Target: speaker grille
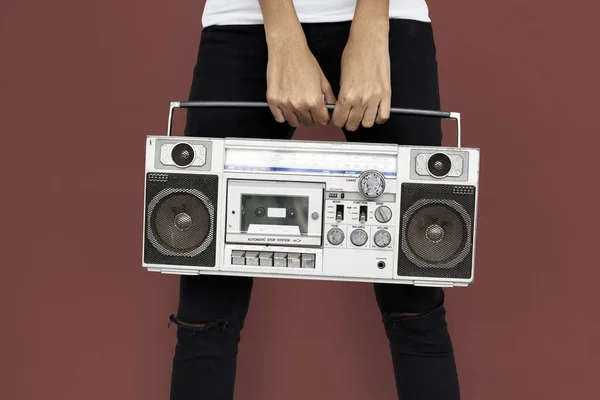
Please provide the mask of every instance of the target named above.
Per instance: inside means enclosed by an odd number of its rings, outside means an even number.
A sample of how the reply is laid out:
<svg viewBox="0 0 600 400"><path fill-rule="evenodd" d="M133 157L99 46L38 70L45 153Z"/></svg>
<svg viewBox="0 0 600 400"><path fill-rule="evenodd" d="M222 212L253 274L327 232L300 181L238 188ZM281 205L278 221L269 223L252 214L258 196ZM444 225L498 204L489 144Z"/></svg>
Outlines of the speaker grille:
<svg viewBox="0 0 600 400"><path fill-rule="evenodd" d="M402 276L447 278L470 279L472 272L472 253L475 201L475 187L467 186L404 183L401 189L401 231L398 267L398 274Z"/></svg>
<svg viewBox="0 0 600 400"><path fill-rule="evenodd" d="M146 263L170 265L215 266L215 240L217 216L217 207L218 177L214 175L168 174L161 175L161 179L156 179L156 174L148 174L146 182L145 243L145 251L144 258Z"/></svg>

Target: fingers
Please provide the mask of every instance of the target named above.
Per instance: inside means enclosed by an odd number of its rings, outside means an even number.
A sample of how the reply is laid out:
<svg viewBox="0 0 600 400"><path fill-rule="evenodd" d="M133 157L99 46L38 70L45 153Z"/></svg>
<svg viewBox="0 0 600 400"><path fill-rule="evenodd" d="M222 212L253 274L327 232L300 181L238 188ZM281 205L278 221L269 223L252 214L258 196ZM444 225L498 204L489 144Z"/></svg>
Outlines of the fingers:
<svg viewBox="0 0 600 400"><path fill-rule="evenodd" d="M372 104L367 107L367 108L364 113L362 120L362 126L366 128L370 128L373 126L378 115L378 110L381 104Z"/></svg>
<svg viewBox="0 0 600 400"><path fill-rule="evenodd" d="M268 96L267 100L270 109L276 121L282 123L286 121L293 127L297 127L301 124L307 126L316 125L327 125L330 120L330 115L325 105L325 100L328 94L318 94L321 98L298 100L284 100L277 98ZM332 101L332 105L335 101L335 100Z"/></svg>
<svg viewBox="0 0 600 400"><path fill-rule="evenodd" d="M391 96L390 94L386 94L379 105L379 108L378 108L376 120L375 120L377 124L382 124L388 120L390 116L391 102Z"/></svg>
<svg viewBox="0 0 600 400"><path fill-rule="evenodd" d="M313 119L311 115L312 107L308 106L304 104L292 104L292 108L291 111L295 113L300 121L301 124L305 126L310 126L314 124Z"/></svg>
<svg viewBox="0 0 600 400"><path fill-rule="evenodd" d="M356 131L361 125L365 128L371 128L375 123L381 124L387 121L390 115L391 99L391 95L386 92L384 95L378 94L368 94L361 96L356 96L351 94L341 93L336 103L332 117L332 121L334 125L340 128L344 127L349 131Z"/></svg>
<svg viewBox="0 0 600 400"><path fill-rule="evenodd" d="M330 84L326 78L324 74L321 74L321 88L324 98L325 105L326 104L334 104L336 103L336 99L335 94L334 94Z"/></svg>
<svg viewBox="0 0 600 400"><path fill-rule="evenodd" d="M373 107L373 103L369 104L364 97L356 97L352 95L340 94L339 98L335 106L332 117L332 121L336 127L340 128L344 127L349 131L353 131L357 130L363 120L366 110ZM375 107L377 106L375 102Z"/></svg>
<svg viewBox="0 0 600 400"><path fill-rule="evenodd" d="M314 123L317 125L324 126L328 124L330 119L330 115L329 112L325 106L325 102L323 101L320 105L313 110L311 110L311 113L313 117Z"/></svg>
<svg viewBox="0 0 600 400"><path fill-rule="evenodd" d="M275 85L272 89L268 84L267 96L267 100L270 109L276 121L282 123L286 121L293 127L297 127L301 124L305 126L318 125L327 125L330 120L330 114L326 107L326 104L335 104L336 98L329 83L324 74L320 70L320 76L314 89L305 87L301 87L302 91L297 92L298 87L279 87Z"/></svg>
<svg viewBox="0 0 600 400"><path fill-rule="evenodd" d="M289 107L285 107L282 106L277 108L281 109L283 114L284 114L284 121L280 121L283 122L287 121L289 125L296 128L300 126L300 120L294 111Z"/></svg>
<svg viewBox="0 0 600 400"><path fill-rule="evenodd" d="M351 107L346 124L346 129L349 131L356 131L360 125L364 115L365 110L365 106L360 106L356 107Z"/></svg>
<svg viewBox="0 0 600 400"><path fill-rule="evenodd" d="M277 122L282 123L286 121L286 118L283 112L280 108L269 103L269 107L274 117Z"/></svg>
<svg viewBox="0 0 600 400"><path fill-rule="evenodd" d="M336 103L332 114L331 121L336 127L341 128L345 125L348 119L351 108L347 102L344 98L340 97Z"/></svg>

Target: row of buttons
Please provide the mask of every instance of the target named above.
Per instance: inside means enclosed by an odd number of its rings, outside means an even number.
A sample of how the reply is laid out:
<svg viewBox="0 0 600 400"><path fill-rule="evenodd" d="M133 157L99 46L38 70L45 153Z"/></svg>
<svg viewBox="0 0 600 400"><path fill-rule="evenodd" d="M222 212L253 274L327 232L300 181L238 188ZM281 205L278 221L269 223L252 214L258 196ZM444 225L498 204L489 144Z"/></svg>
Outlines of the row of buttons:
<svg viewBox="0 0 600 400"><path fill-rule="evenodd" d="M231 261L232 265L264 266L295 268L315 268L315 254L307 253L295 253L273 252L243 251L244 250L233 250L231 254Z"/></svg>

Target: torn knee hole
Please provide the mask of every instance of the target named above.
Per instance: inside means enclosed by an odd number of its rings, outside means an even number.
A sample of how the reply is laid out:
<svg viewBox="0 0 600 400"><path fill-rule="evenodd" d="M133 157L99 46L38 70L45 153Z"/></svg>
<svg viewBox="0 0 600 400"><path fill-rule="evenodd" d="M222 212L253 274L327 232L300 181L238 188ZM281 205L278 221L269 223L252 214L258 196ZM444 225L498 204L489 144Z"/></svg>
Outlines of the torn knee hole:
<svg viewBox="0 0 600 400"><path fill-rule="evenodd" d="M201 323L191 323L183 321L171 314L169 325L174 324L179 327L190 329L196 331L204 331L216 327L220 327L224 330L227 325L228 325L228 321L224 320L215 320L207 322Z"/></svg>
<svg viewBox="0 0 600 400"><path fill-rule="evenodd" d="M414 317L419 316L425 314L423 313L415 313L397 312L392 312L387 315L390 317L395 318L410 317Z"/></svg>

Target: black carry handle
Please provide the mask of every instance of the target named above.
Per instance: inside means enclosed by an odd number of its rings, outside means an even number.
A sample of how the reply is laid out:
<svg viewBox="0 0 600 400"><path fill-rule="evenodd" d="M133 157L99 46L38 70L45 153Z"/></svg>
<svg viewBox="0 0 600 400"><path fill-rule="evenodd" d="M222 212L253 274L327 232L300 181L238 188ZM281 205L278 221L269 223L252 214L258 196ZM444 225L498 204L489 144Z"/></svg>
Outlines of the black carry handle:
<svg viewBox="0 0 600 400"><path fill-rule="evenodd" d="M269 108L268 102L235 102L213 101L186 101L184 102L171 102L170 107L167 136L171 136L173 111L178 108L194 108L198 107L209 108ZM444 119L454 119L457 123L457 148L461 147L460 113L454 112L427 110L400 108L391 107L390 114L396 114L416 116L441 118ZM334 105L327 104L326 108L331 111L334 109Z"/></svg>

